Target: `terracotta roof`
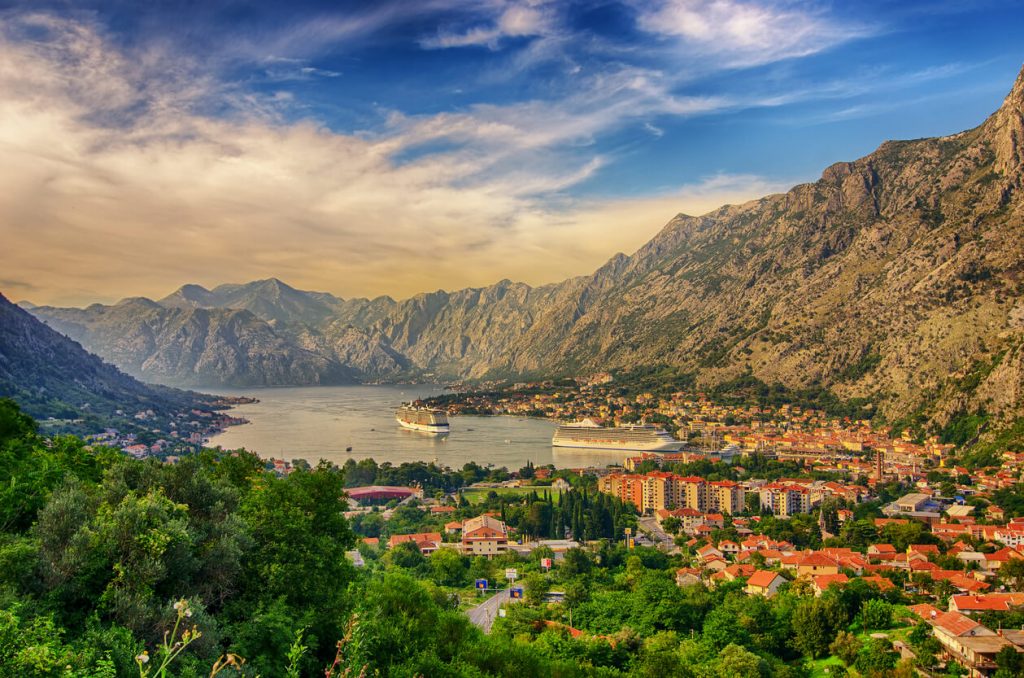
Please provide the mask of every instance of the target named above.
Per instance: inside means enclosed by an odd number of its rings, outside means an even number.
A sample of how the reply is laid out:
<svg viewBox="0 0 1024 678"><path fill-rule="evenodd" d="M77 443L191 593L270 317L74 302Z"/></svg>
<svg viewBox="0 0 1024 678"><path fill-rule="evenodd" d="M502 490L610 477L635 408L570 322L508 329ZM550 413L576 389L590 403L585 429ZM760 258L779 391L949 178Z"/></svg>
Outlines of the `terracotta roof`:
<svg viewBox="0 0 1024 678"><path fill-rule="evenodd" d="M734 564L724 569L723 572L728 574L733 577L749 577L757 570L753 565L741 564Z"/></svg>
<svg viewBox="0 0 1024 678"><path fill-rule="evenodd" d="M1006 547L986 556L988 561L997 562L1007 562L1012 558L1017 558L1024 557L1017 551L1008 547Z"/></svg>
<svg viewBox="0 0 1024 678"><path fill-rule="evenodd" d="M833 584L844 585L850 581L845 574L839 573L841 574L827 575L821 575L813 577L813 581L816 588L823 591Z"/></svg>
<svg viewBox="0 0 1024 678"><path fill-rule="evenodd" d="M926 603L909 606L909 610L920 618L930 622L938 617L942 613L938 608Z"/></svg>
<svg viewBox="0 0 1024 678"><path fill-rule="evenodd" d="M939 552L938 546L930 544L916 544L908 546L908 553L933 553L938 554Z"/></svg>
<svg viewBox="0 0 1024 678"><path fill-rule="evenodd" d="M758 570L749 577L747 582L748 586L763 588L770 586L775 579L782 576L775 572L764 570Z"/></svg>
<svg viewBox="0 0 1024 678"><path fill-rule="evenodd" d="M440 533L413 533L415 534L392 535L389 540L389 546L394 546L401 543L409 541L419 544L428 542L439 543L443 541Z"/></svg>
<svg viewBox="0 0 1024 678"><path fill-rule="evenodd" d="M815 552L805 556L797 562L798 567L838 566L838 563L832 558L820 552Z"/></svg>
<svg viewBox="0 0 1024 678"><path fill-rule="evenodd" d="M488 513L486 513L468 520L463 523L463 529L464 533L469 533L480 529L487 528L496 532L507 534L507 526L502 522Z"/></svg>
<svg viewBox="0 0 1024 678"><path fill-rule="evenodd" d="M955 595L951 597L951 605L960 611L1007 611L1017 606L1024 605L1024 593L993 593L978 595Z"/></svg>
<svg viewBox="0 0 1024 678"><path fill-rule="evenodd" d="M881 591L887 591L895 588L894 584L888 579L877 575L865 577L860 578L866 582L873 584Z"/></svg>
<svg viewBox="0 0 1024 678"><path fill-rule="evenodd" d="M980 625L980 623L958 612L947 612L937 615L932 622L933 625L941 629L950 635L957 637L964 635L968 633Z"/></svg>

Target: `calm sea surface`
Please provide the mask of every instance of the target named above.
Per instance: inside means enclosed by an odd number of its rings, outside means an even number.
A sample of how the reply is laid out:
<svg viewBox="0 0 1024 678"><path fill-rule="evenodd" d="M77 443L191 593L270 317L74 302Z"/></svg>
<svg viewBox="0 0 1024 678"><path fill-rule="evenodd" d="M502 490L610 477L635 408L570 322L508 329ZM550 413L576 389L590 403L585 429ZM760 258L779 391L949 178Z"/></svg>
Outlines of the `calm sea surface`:
<svg viewBox="0 0 1024 678"><path fill-rule="evenodd" d="M374 458L377 462L436 461L452 468L460 468L469 461L517 470L530 460L536 465L553 464L561 469L623 462L625 453L555 448L550 445L555 426L553 422L528 418L463 416L451 418L451 434L441 437L401 428L394 419L395 409L403 402L444 393L440 387L416 385L393 386L389 385L218 390L225 395L246 395L258 398L260 402L235 407L230 414L248 419L251 423L231 428L209 440L211 446L219 445L226 449L246 448L263 456L290 459L303 458L313 463L322 458L340 464L349 458Z"/></svg>

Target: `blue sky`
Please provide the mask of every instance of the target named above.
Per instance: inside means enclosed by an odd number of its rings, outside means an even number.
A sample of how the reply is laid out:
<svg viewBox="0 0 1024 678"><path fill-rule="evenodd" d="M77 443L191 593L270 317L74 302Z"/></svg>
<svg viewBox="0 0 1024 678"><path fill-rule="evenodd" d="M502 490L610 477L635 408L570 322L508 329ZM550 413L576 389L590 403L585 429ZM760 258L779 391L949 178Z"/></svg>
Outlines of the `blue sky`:
<svg viewBox="0 0 1024 678"><path fill-rule="evenodd" d="M977 125L998 106L1024 61L1024 4L1017 2L782 2L733 0L398 2L57 2L0 2L0 146L0 172L13 190L0 200L0 219L8 242L0 291L15 298L75 304L139 294L159 296L188 281L209 284L272 276L344 296L392 294L487 284L505 277L537 284L587 273L617 251L634 251L678 212L699 213L816 178L826 165L866 154L887 139L941 135Z"/></svg>

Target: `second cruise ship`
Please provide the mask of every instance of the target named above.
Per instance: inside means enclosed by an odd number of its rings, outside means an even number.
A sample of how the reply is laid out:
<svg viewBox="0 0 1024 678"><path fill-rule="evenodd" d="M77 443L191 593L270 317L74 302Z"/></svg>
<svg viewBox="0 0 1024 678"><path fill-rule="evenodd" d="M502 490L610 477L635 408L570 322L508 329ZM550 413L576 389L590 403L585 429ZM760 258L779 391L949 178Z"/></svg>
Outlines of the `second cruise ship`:
<svg viewBox="0 0 1024 678"><path fill-rule="evenodd" d="M664 430L648 424L641 424L616 427L603 427L588 418L581 422L560 425L553 436L552 445L556 447L564 447L635 451L674 452L680 450L683 443L677 440Z"/></svg>

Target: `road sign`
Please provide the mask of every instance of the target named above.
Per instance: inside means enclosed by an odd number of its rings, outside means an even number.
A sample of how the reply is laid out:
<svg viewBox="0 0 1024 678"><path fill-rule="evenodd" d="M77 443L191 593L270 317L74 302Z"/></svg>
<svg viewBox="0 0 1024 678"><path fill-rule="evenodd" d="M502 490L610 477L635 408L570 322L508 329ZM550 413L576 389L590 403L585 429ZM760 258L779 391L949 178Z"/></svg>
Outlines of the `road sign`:
<svg viewBox="0 0 1024 678"><path fill-rule="evenodd" d="M510 589L510 598L515 599L523 599L523 589L520 587L514 587Z"/></svg>
<svg viewBox="0 0 1024 678"><path fill-rule="evenodd" d="M550 570L552 567L552 559L550 558L542 558L541 561L541 566L546 569Z"/></svg>
<svg viewBox="0 0 1024 678"><path fill-rule="evenodd" d="M632 528L628 527L627 527L625 528L624 529L624 534L628 536L632 534Z"/></svg>
<svg viewBox="0 0 1024 678"><path fill-rule="evenodd" d="M517 577L517 569L513 568L507 568L505 571L505 578L514 581Z"/></svg>
<svg viewBox="0 0 1024 678"><path fill-rule="evenodd" d="M488 579L475 579L475 588L479 590L488 590Z"/></svg>

